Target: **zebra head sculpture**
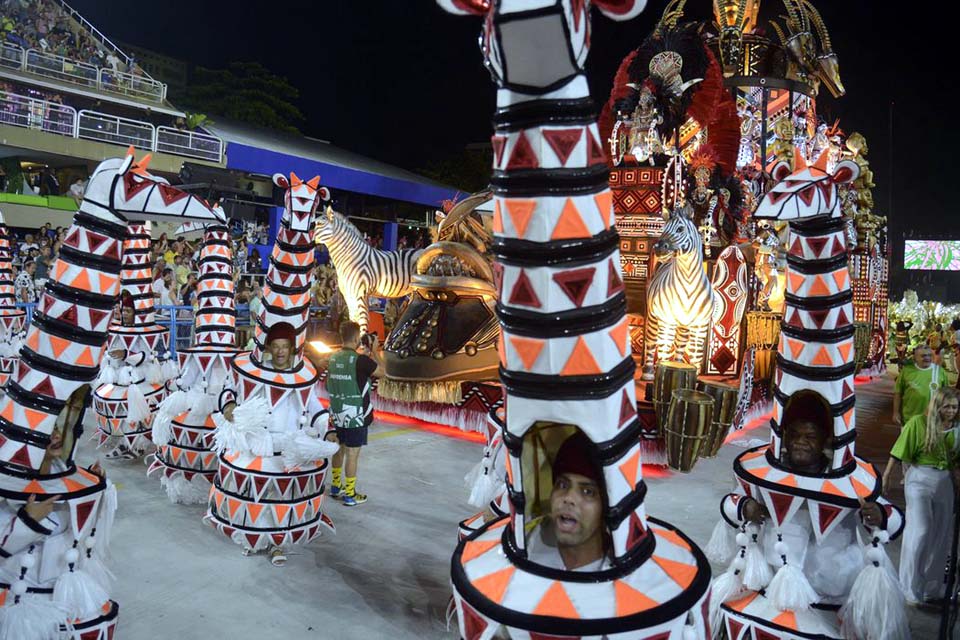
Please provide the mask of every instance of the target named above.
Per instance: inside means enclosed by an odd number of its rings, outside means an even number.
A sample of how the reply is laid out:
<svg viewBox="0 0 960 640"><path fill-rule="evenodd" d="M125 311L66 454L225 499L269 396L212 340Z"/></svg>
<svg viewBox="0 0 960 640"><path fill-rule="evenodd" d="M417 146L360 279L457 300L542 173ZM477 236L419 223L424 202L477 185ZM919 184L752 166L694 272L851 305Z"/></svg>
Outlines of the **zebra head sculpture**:
<svg viewBox="0 0 960 640"><path fill-rule="evenodd" d="M91 175L79 212L117 224L125 225L128 219L140 220L151 219L196 220L223 223L227 222L222 210L215 210L207 203L198 197L171 186L164 178L150 174L147 169L151 157L149 153L137 161L132 146L124 158L111 158L100 163Z"/></svg>
<svg viewBox="0 0 960 640"><path fill-rule="evenodd" d="M828 152L824 151L814 165L808 165L802 155L795 149L793 168L788 161L781 161L774 165L771 174L777 184L770 189L755 212L754 217L760 219L774 219L788 222L810 218L826 216L836 218L842 216L837 186L855 181L860 175L860 167L853 160L844 160L837 163L832 173L827 172Z"/></svg>
<svg viewBox="0 0 960 640"><path fill-rule="evenodd" d="M299 232L309 231L313 222L315 212L320 201L329 201L331 192L325 187L319 186L319 175L305 182L291 172L289 181L282 173L273 175L273 180L276 185L286 190L284 198L285 209L283 220L288 221L289 230Z"/></svg>
<svg viewBox="0 0 960 640"><path fill-rule="evenodd" d="M701 256L703 249L701 236L693 220L693 211L689 204L684 204L667 215L667 222L660 236L653 246L658 261L662 263L670 260L679 254Z"/></svg>

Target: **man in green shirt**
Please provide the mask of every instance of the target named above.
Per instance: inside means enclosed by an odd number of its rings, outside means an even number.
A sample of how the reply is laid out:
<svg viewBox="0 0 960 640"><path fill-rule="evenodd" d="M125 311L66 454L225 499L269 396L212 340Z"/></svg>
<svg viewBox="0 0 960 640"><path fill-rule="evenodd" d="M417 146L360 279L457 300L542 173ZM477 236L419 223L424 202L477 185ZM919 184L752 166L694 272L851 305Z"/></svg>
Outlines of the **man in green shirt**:
<svg viewBox="0 0 960 640"><path fill-rule="evenodd" d="M356 492L356 480L358 460L361 447L367 444L367 433L373 417L370 393L372 377L382 375L383 368L378 356L376 336L371 336L372 342L369 348L360 346L360 329L357 323L350 321L340 324L341 350L331 356L328 363L327 388L330 399L330 416L336 431L336 439L341 449L332 457L332 475L331 498L342 498L345 506L354 506L367 501L367 496Z"/></svg>
<svg viewBox="0 0 960 640"><path fill-rule="evenodd" d="M903 425L913 417L919 415L925 415L933 391L947 385L947 378L944 369L933 363L933 352L928 345L921 344L914 349L913 362L903 366L896 381L893 400L893 422L898 425Z"/></svg>

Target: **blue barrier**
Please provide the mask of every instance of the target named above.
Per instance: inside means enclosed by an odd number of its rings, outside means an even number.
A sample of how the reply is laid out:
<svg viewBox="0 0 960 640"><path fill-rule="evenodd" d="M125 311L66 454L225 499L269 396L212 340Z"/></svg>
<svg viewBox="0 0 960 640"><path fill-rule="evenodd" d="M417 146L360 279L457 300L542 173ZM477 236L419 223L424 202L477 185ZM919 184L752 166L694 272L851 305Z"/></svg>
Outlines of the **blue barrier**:
<svg viewBox="0 0 960 640"><path fill-rule="evenodd" d="M156 309L155 320L156 324L167 327L170 335L169 346L169 357L175 358L178 350L188 348L193 342L194 317L193 308L189 306L181 306L159 305ZM249 312L249 305L241 304L236 307L237 315L236 324L237 330L253 327ZM329 306L310 307L311 317L308 323L308 339L320 324L327 325L327 317L317 318L312 314L316 312L328 312ZM27 327L32 322L33 316L37 303L16 303L16 307L25 309Z"/></svg>

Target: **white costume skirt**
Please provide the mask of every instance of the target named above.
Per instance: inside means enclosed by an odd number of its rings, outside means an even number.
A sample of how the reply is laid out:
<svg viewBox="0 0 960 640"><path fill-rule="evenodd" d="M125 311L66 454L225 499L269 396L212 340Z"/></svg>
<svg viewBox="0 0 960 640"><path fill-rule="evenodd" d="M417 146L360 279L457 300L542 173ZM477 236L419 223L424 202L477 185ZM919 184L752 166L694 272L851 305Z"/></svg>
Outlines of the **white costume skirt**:
<svg viewBox="0 0 960 640"><path fill-rule="evenodd" d="M944 575L952 527L953 499L953 488L949 472L925 466L909 466L905 476L906 518L901 550L899 574L901 586L908 601L919 602L944 596Z"/></svg>

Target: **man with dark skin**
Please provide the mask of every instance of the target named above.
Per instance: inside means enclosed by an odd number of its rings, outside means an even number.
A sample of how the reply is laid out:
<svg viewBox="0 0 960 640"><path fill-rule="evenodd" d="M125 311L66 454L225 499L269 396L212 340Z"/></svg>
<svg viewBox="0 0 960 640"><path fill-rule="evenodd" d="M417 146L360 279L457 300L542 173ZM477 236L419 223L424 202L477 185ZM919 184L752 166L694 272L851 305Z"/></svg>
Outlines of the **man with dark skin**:
<svg viewBox="0 0 960 640"><path fill-rule="evenodd" d="M788 470L805 475L819 475L827 468L829 461L824 453L824 448L830 443L825 431L810 420L800 419L794 421L784 429L782 465ZM770 514L765 506L753 498L744 497L743 517L752 523L759 524ZM860 516L867 526L879 526L883 520L880 506L875 501L865 502L861 500Z"/></svg>

